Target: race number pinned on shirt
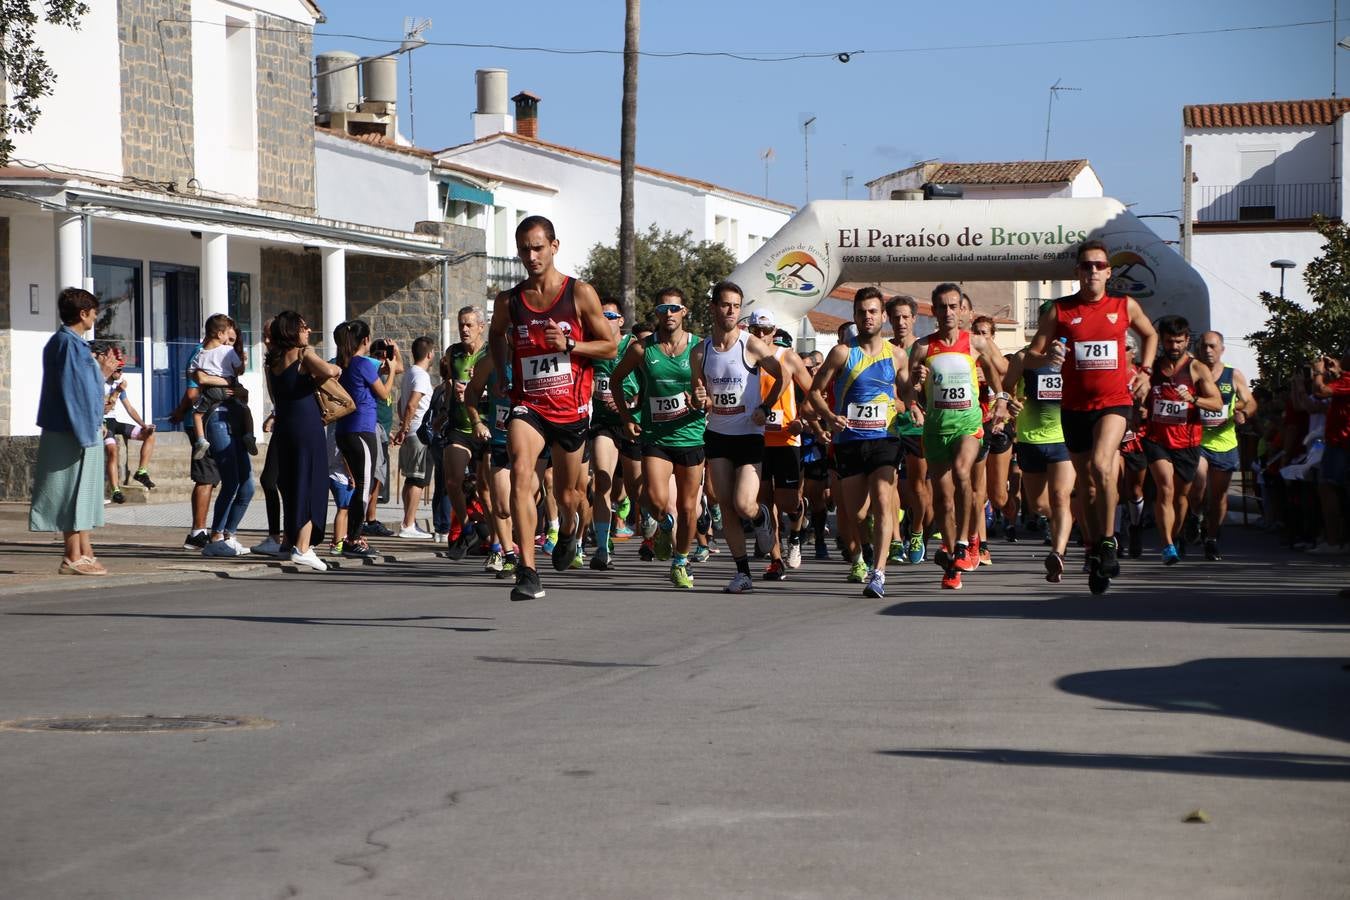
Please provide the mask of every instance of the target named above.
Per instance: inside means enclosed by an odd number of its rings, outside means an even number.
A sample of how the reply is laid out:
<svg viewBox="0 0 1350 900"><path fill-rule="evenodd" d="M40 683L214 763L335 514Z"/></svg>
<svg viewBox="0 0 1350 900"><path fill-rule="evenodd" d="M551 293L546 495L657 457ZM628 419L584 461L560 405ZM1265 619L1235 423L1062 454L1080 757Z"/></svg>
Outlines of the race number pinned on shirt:
<svg viewBox="0 0 1350 900"><path fill-rule="evenodd" d="M1117 341L1076 341L1073 346L1076 369L1080 371L1095 370L1116 370L1119 365L1119 345Z"/></svg>
<svg viewBox="0 0 1350 900"><path fill-rule="evenodd" d="M785 427L786 419L784 412L781 408L775 407L768 412L765 423L766 430L780 431Z"/></svg>
<svg viewBox="0 0 1350 900"><path fill-rule="evenodd" d="M1205 427L1212 428L1220 427L1226 424L1229 420L1229 405L1225 404L1220 410L1214 411L1201 408L1200 415L1202 423Z"/></svg>
<svg viewBox="0 0 1350 900"><path fill-rule="evenodd" d="M889 424L891 405L882 399L867 403L848 403L846 410L846 418L850 429L861 431L868 431L873 430L884 431Z"/></svg>
<svg viewBox="0 0 1350 900"><path fill-rule="evenodd" d="M528 393L540 393L553 392L561 388L570 388L573 378L570 354L565 352L552 353L524 357L521 361L522 365L524 390Z"/></svg>
<svg viewBox="0 0 1350 900"><path fill-rule="evenodd" d="M1152 418L1156 423L1182 425L1189 423L1189 413L1190 403L1176 399L1168 399L1155 396L1152 408Z"/></svg>
<svg viewBox="0 0 1350 900"><path fill-rule="evenodd" d="M666 422L675 420L686 414L689 409L686 395L682 393L672 396L653 396L649 398L650 409L653 420L657 422Z"/></svg>
<svg viewBox="0 0 1350 900"><path fill-rule="evenodd" d="M511 411L509 407L504 405L498 405L495 412L494 427L498 430L505 430Z"/></svg>
<svg viewBox="0 0 1350 900"><path fill-rule="evenodd" d="M613 397L611 387L611 381L609 376L597 373L594 378L594 393L601 398L602 402L607 403L613 403Z"/></svg>
<svg viewBox="0 0 1350 900"><path fill-rule="evenodd" d="M712 415L736 415L746 412L742 401L743 395L743 385L734 390L715 392L710 395L712 402Z"/></svg>
<svg viewBox="0 0 1350 900"><path fill-rule="evenodd" d="M1063 377L1061 373L1041 373L1037 375L1035 384L1036 388L1036 395L1034 399L1041 401L1061 401L1062 395Z"/></svg>

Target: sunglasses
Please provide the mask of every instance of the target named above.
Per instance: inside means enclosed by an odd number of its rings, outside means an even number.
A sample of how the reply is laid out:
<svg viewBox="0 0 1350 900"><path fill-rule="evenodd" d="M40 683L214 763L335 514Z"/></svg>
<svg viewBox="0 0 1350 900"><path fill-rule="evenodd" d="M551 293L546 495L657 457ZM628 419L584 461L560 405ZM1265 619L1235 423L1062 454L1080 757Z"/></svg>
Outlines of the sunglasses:
<svg viewBox="0 0 1350 900"><path fill-rule="evenodd" d="M658 314L673 314L683 310L683 306L679 304L666 303L657 305L654 311Z"/></svg>
<svg viewBox="0 0 1350 900"><path fill-rule="evenodd" d="M622 318L622 314L611 311L605 311L603 314L607 320L617 320Z"/></svg>
<svg viewBox="0 0 1350 900"><path fill-rule="evenodd" d="M1088 269L1100 271L1109 269L1112 267L1110 262L1104 261L1082 261L1078 263L1078 268L1088 270Z"/></svg>

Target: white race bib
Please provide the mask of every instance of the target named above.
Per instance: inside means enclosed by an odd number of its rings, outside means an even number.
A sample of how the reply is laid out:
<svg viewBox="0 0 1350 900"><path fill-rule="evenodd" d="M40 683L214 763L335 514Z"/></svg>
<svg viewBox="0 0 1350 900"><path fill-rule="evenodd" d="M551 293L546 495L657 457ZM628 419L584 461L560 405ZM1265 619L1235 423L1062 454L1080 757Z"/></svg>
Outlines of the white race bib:
<svg viewBox="0 0 1350 900"><path fill-rule="evenodd" d="M564 351L521 358L524 392L531 393L550 393L562 388L569 388L573 380L572 368L570 354Z"/></svg>
<svg viewBox="0 0 1350 900"><path fill-rule="evenodd" d="M1220 427L1226 424L1229 420L1229 405L1225 404L1220 410L1216 411L1207 410L1202 408L1200 410L1201 421L1205 427L1212 428Z"/></svg>
<svg viewBox="0 0 1350 900"><path fill-rule="evenodd" d="M498 430L505 430L510 413L510 407L503 405L497 405L495 415L495 428Z"/></svg>
<svg viewBox="0 0 1350 900"><path fill-rule="evenodd" d="M972 407L973 387L970 382L965 383L934 385L933 390L934 405L936 409L957 410L969 409Z"/></svg>
<svg viewBox="0 0 1350 900"><path fill-rule="evenodd" d="M848 403L846 410L846 418L850 429L862 431L875 430L885 430L889 422L891 405L883 400L879 400L868 403Z"/></svg>
<svg viewBox="0 0 1350 900"><path fill-rule="evenodd" d="M1166 399L1159 397L1155 397L1152 409L1152 418L1157 423L1183 425L1189 423L1189 412L1190 404L1180 400Z"/></svg>
<svg viewBox="0 0 1350 900"><path fill-rule="evenodd" d="M781 408L775 407L771 409L766 417L766 430L782 430L786 425L784 412Z"/></svg>
<svg viewBox="0 0 1350 900"><path fill-rule="evenodd" d="M1119 365L1119 346L1117 341L1077 341L1073 344L1075 363L1075 368L1080 371L1095 370L1116 370Z"/></svg>
<svg viewBox="0 0 1350 900"><path fill-rule="evenodd" d="M1063 377L1061 373L1042 373L1037 375L1036 382L1036 395L1035 399L1045 401L1057 401L1062 399L1062 391Z"/></svg>
<svg viewBox="0 0 1350 900"><path fill-rule="evenodd" d="M736 415L746 412L742 401L743 395L743 386L738 386L738 390L717 392L709 394L712 401L712 415Z"/></svg>
<svg viewBox="0 0 1350 900"><path fill-rule="evenodd" d="M689 409L685 393L667 397L653 396L649 398L649 406L653 420L657 422L666 422L681 418Z"/></svg>

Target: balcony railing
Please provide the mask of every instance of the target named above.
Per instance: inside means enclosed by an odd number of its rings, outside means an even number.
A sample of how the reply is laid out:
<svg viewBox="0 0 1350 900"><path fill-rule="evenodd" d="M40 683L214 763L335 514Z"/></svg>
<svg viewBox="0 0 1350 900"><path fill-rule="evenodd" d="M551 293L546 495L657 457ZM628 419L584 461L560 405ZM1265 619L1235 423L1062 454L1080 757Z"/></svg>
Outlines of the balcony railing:
<svg viewBox="0 0 1350 900"><path fill-rule="evenodd" d="M524 279L527 274L523 265L518 257L486 257L486 275L488 292L490 296L512 287Z"/></svg>
<svg viewBox="0 0 1350 900"><path fill-rule="evenodd" d="M1321 183L1210 185L1199 186L1195 195L1195 217L1197 222L1271 221L1309 219L1316 214L1332 217L1340 216L1337 185L1329 182Z"/></svg>

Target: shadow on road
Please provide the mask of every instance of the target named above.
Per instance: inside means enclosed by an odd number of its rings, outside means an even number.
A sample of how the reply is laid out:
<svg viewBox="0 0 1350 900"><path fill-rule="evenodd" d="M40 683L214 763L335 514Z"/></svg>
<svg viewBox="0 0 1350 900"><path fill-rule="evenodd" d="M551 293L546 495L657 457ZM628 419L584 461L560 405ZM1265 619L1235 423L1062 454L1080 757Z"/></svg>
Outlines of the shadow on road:
<svg viewBox="0 0 1350 900"><path fill-rule="evenodd" d="M156 614L140 613L72 613L50 612L11 612L4 615L33 617L120 618L200 621L228 621L263 624L313 625L329 626L407 628L438 630L472 633L496 631L487 627L407 624L430 620L492 620L484 617L433 616L428 615L371 617L373 618L228 615L207 615L160 613Z"/></svg>
<svg viewBox="0 0 1350 900"><path fill-rule="evenodd" d="M1001 765L1115 770L1240 778L1323 781L1350 781L1350 757L1281 753L1259 753L1232 751L1220 751L1197 755L1159 755L1108 753L1079 753L998 748L883 749L877 753L885 756L996 764Z"/></svg>

